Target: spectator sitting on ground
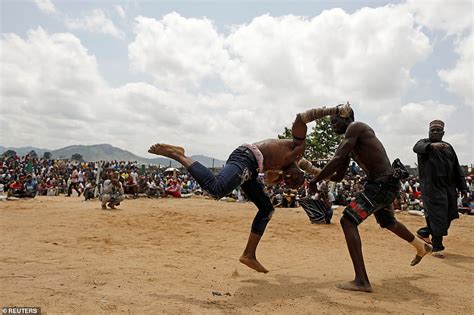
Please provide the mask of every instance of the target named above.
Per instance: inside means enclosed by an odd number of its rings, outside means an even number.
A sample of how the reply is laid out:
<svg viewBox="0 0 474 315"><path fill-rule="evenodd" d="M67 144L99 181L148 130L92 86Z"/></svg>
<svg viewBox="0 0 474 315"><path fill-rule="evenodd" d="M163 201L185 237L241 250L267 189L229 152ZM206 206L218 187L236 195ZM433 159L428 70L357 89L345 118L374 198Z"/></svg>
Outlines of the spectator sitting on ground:
<svg viewBox="0 0 474 315"><path fill-rule="evenodd" d="M181 196L181 187L178 181L177 180L173 180L170 182L170 186L166 188L166 196L171 196L176 198L180 198Z"/></svg>
<svg viewBox="0 0 474 315"><path fill-rule="evenodd" d="M37 183L35 179L33 178L31 174L28 174L26 180L23 185L23 197L32 198L33 198L36 196L37 192Z"/></svg>
<svg viewBox="0 0 474 315"><path fill-rule="evenodd" d="M10 196L20 198L22 198L24 194L24 192L23 177L21 177L17 180L13 180L8 186L7 196L10 197Z"/></svg>
<svg viewBox="0 0 474 315"><path fill-rule="evenodd" d="M283 195L283 201L282 206L285 208L294 208L297 206L296 199L296 190L288 189L287 189Z"/></svg>
<svg viewBox="0 0 474 315"><path fill-rule="evenodd" d="M125 187L124 187L126 195L127 194L130 194L134 197L132 198L137 198L138 196L138 184L135 182L134 177L129 175L126 182L125 183Z"/></svg>
<svg viewBox="0 0 474 315"><path fill-rule="evenodd" d="M87 183L84 190L84 196L86 201L90 199L96 198L95 197L95 192L96 184L95 180L90 180L92 181L88 182Z"/></svg>
<svg viewBox="0 0 474 315"><path fill-rule="evenodd" d="M150 198L155 197L159 198L162 194L162 191L160 187L156 185L156 182L151 178L149 178L147 184L148 189L147 190L147 196Z"/></svg>
<svg viewBox="0 0 474 315"><path fill-rule="evenodd" d="M103 192L101 196L102 205L102 209L106 210L106 203L111 209L115 209L115 206L117 206L125 199L124 192L122 184L119 180L119 173L111 173L111 179L104 180L103 188Z"/></svg>

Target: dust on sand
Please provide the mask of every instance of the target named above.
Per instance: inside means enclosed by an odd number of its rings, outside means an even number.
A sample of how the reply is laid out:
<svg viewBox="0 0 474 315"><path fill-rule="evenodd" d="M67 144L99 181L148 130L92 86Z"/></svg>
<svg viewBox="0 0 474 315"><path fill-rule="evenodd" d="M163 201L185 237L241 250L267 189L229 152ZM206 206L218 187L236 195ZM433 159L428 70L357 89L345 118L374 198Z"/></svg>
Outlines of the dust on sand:
<svg viewBox="0 0 474 315"><path fill-rule="evenodd" d="M69 313L74 314L118 313L213 314L242 314L255 313L280 314L369 313L468 314L473 312L473 285L474 257L472 236L474 216L463 216L454 222L446 239L447 258L443 260L428 256L416 267L408 265L416 252L411 246L377 225L374 218L369 218L360 228L366 265L375 293L349 292L335 288L335 284L353 279L353 269L338 221L342 211L337 210L332 225L311 225L302 209L277 209L257 251L259 260L271 271L267 274L259 274L239 263L238 259L246 243L251 222L256 211L253 203L232 203L201 198L179 199L147 199L125 200L118 210L100 210L100 202L74 197L38 197L31 200L6 201L0 203L0 278L0 306L41 306L43 314ZM424 218L401 213L396 216L413 231L424 225Z"/></svg>

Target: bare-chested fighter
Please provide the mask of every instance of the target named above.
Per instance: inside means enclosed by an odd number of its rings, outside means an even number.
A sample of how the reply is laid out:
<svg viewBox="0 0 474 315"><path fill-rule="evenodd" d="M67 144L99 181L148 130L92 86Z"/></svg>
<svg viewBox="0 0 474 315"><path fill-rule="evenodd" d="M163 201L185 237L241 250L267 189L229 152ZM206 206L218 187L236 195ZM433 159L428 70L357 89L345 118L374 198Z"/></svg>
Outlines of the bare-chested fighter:
<svg viewBox="0 0 474 315"><path fill-rule="evenodd" d="M372 288L368 278L363 259L361 241L357 226L373 213L378 223L382 228L386 228L415 247L417 254L410 264L413 266L419 263L424 255L432 251L432 247L413 235L404 225L395 219L391 204L398 194L400 187L400 181L394 174L397 170L391 164L384 148L371 127L364 123L355 121L352 109L349 117L331 116L331 124L337 134L344 134L344 138L338 147L334 156L313 179L310 183L310 190L314 190L315 183L329 177L334 181L342 180L347 170L351 156L367 174L366 181L363 192L359 193L355 198L345 209L340 221L343 229L346 241L355 271L355 279L349 282L336 285L342 289L355 291L372 292Z"/></svg>
<svg viewBox="0 0 474 315"><path fill-rule="evenodd" d="M186 156L185 151L182 147L159 143L151 146L147 152L167 157L175 160L182 164L201 186L205 190L217 199L221 198L227 195L240 185L245 194L257 207L258 211L253 221L249 238L245 249L240 258L240 262L259 272L268 273L267 269L259 263L256 257L256 249L267 225L274 211L273 206L269 198L264 192L262 183L257 180L259 172L266 172L265 180L267 184L277 183L283 181L291 188L299 188L304 181L304 174L295 162L299 161L302 168L311 173L317 174L318 170L305 160L301 159L305 149L305 141L307 129L307 123L324 116L338 113L342 114L349 109L349 105L341 105L331 108L317 108L306 111L297 115L292 127L293 139L271 139L251 144L243 144L232 152L221 172L216 176L206 167Z"/></svg>

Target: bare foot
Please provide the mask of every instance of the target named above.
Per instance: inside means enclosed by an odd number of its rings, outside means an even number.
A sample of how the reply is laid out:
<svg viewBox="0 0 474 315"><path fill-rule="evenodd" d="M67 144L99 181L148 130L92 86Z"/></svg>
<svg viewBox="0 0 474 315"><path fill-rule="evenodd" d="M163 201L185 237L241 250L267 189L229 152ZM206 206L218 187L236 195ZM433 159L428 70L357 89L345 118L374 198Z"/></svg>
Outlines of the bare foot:
<svg viewBox="0 0 474 315"><path fill-rule="evenodd" d="M112 209L116 209L114 205L110 203L108 203L109 208Z"/></svg>
<svg viewBox="0 0 474 315"><path fill-rule="evenodd" d="M153 154L160 155L171 158L173 158L173 159L178 156L184 156L185 151L184 148L177 146L170 145L168 144L158 143L153 145L149 148L148 152Z"/></svg>
<svg viewBox="0 0 474 315"><path fill-rule="evenodd" d="M425 255L432 252L432 246L428 244L424 244L424 251L421 253L417 253L416 255L411 262L410 265L413 266L417 265L422 259Z"/></svg>
<svg viewBox="0 0 474 315"><path fill-rule="evenodd" d="M268 270L255 259L246 257L245 256L241 256L239 259L240 262L244 264L250 268L262 273L268 273Z"/></svg>
<svg viewBox="0 0 474 315"><path fill-rule="evenodd" d="M349 281L351 282L339 283L341 284L336 284L336 287L340 289L352 291L358 291L370 293L373 292L372 287L371 288L370 284L364 285L359 285L354 282L356 281Z"/></svg>
<svg viewBox="0 0 474 315"><path fill-rule="evenodd" d="M107 209L106 205L104 203L102 206L102 210L103 208L104 210Z"/></svg>

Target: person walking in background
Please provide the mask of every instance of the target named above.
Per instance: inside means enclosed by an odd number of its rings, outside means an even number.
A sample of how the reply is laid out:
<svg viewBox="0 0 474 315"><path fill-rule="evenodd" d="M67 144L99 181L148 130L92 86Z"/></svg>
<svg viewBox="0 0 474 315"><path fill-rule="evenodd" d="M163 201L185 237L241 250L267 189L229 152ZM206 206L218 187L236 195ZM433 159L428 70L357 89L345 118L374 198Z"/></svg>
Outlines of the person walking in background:
<svg viewBox="0 0 474 315"><path fill-rule="evenodd" d="M79 181L79 173L76 166L74 166L73 169L70 180L70 183L68 189L67 196L70 197L73 189L78 193L78 197L80 197L81 193L78 187Z"/></svg>
<svg viewBox="0 0 474 315"><path fill-rule="evenodd" d="M443 236L446 236L452 220L459 218L457 200L459 190L463 197L467 196L467 187L463 172L459 164L457 156L453 148L449 143L442 141L444 134L444 123L440 120L434 120L429 125L429 137L418 141L412 150L417 154L419 173L421 184L422 199L425 207L425 215L427 226L419 229L416 234L428 241L430 234L433 247L433 251L432 255L439 258L445 258L443 240Z"/></svg>

